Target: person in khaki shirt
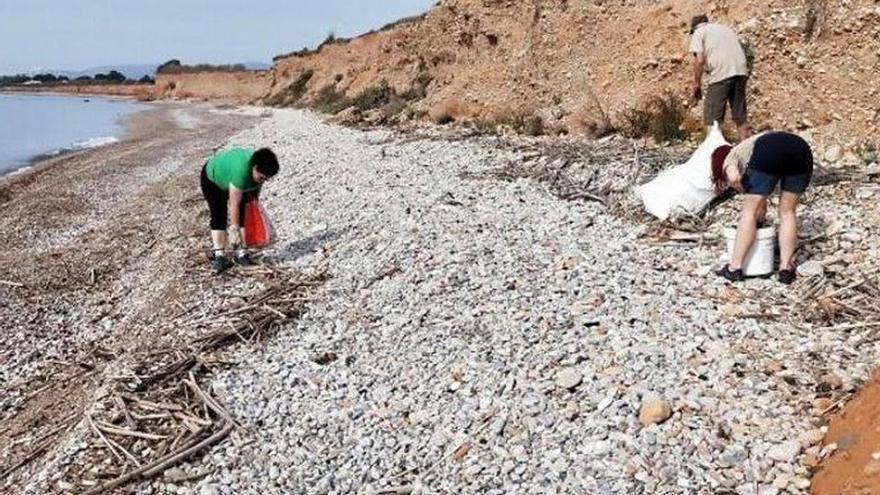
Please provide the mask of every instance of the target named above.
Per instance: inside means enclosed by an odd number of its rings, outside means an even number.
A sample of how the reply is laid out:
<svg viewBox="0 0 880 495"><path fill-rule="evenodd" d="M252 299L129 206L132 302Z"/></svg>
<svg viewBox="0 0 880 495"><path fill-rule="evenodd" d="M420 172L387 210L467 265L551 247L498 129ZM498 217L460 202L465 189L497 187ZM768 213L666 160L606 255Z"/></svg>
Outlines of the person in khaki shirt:
<svg viewBox="0 0 880 495"><path fill-rule="evenodd" d="M731 28L717 23L710 23L706 15L694 16L691 22L691 37L689 50L694 56L692 94L697 102L703 97L702 82L705 74L708 83L703 110L705 126L711 126L715 122L723 123L726 112L726 106L730 106L733 121L736 125L741 141L750 135L747 114L746 89L749 71L746 55L737 35Z"/></svg>
<svg viewBox="0 0 880 495"><path fill-rule="evenodd" d="M810 146L804 139L794 134L779 131L762 133L745 140L733 147L726 145L717 148L712 155L712 181L716 192L720 194L729 187L744 195L733 252L730 261L717 274L733 282L744 280L742 265L750 247L754 241L758 224L763 221L768 198L779 184L781 191L778 209L780 262L778 275L780 283L789 284L795 281L796 275L794 256L798 243L796 210L802 195L809 185L813 170L813 154Z"/></svg>

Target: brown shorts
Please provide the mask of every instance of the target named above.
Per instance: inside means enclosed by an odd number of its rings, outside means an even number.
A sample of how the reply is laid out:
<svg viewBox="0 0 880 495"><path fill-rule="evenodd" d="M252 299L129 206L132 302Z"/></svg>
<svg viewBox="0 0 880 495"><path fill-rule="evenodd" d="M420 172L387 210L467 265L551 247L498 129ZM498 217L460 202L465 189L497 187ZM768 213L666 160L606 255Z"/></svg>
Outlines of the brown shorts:
<svg viewBox="0 0 880 495"><path fill-rule="evenodd" d="M747 122L746 88L748 76L735 76L709 85L706 92L704 104L704 122L706 126L710 126L716 121L722 123L725 117L727 104L729 103L733 120L738 126Z"/></svg>

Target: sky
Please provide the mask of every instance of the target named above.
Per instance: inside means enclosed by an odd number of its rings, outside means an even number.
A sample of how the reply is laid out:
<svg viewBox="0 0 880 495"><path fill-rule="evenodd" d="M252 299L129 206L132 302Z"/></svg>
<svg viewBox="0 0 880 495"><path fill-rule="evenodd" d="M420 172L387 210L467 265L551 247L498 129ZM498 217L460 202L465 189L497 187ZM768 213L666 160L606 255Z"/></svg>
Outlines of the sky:
<svg viewBox="0 0 880 495"><path fill-rule="evenodd" d="M78 70L105 65L159 63L175 58L186 64L204 63L271 62L273 56L307 47L313 48L332 32L338 37L354 36L401 18L426 12L436 0L113 0L0 0L0 74L11 74L39 69Z"/></svg>

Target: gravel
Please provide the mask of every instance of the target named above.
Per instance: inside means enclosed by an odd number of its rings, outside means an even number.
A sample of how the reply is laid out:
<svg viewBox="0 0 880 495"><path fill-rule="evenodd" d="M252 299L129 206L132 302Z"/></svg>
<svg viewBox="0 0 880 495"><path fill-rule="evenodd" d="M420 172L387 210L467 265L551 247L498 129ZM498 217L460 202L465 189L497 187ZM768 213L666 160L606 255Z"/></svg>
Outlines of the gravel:
<svg viewBox="0 0 880 495"><path fill-rule="evenodd" d="M296 493L408 493L688 493L807 493L810 475L801 461L814 445L818 420L808 415L820 376L832 368L847 383L866 377L877 358L875 344L854 348L847 334L740 317L783 301L788 290L771 279L756 279L734 289L711 274L724 252L720 243L656 244L642 239L647 227L608 214L600 204L557 200L539 183L526 179L506 182L462 179L462 173L493 169L520 157L491 137L460 140L404 139L384 130L364 132L329 125L305 111L279 110L260 124L235 136L231 144L271 145L282 159L282 174L265 187L264 202L273 218L279 241L268 257L275 263L306 268L326 264L332 276L300 321L285 328L263 348L241 350L236 365L216 378L215 391L250 430L213 449L198 468L212 471L192 487L197 494ZM846 241L866 247L867 262L877 262L876 230ZM666 421L640 423L639 411L645 401L657 401ZM848 229L862 221L855 205L834 211ZM742 314L727 311L737 291L767 297L738 299ZM817 219L829 211L820 198L812 207ZM161 482L141 486L142 493L160 493ZM320 364L313 358L330 353L339 358Z"/></svg>

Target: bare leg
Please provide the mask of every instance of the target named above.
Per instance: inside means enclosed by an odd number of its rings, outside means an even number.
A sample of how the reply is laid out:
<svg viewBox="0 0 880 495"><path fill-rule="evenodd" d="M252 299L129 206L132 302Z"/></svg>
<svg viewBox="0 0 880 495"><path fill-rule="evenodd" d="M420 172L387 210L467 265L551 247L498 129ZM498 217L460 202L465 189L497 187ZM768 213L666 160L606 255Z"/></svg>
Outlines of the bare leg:
<svg viewBox="0 0 880 495"><path fill-rule="evenodd" d="M789 270L793 268L793 257L798 244L797 229L797 217L796 212L799 201L799 195L793 193L782 191L778 209L780 221L779 239L780 251L780 270Z"/></svg>
<svg viewBox="0 0 880 495"><path fill-rule="evenodd" d="M218 251L222 253L226 248L227 246L227 234L225 230L212 230L211 235L213 246L216 255Z"/></svg>
<svg viewBox="0 0 880 495"><path fill-rule="evenodd" d="M737 231L736 239L732 256L728 266L731 271L741 269L745 257L753 243L756 237L758 214L762 209L766 209L766 197L752 194L745 194Z"/></svg>
<svg viewBox="0 0 880 495"><path fill-rule="evenodd" d="M756 224L760 225L764 223L766 218L767 206L767 200L762 201L756 213Z"/></svg>
<svg viewBox="0 0 880 495"><path fill-rule="evenodd" d="M238 248L236 255L241 256L247 254L246 247L245 227L240 227L240 235L241 243Z"/></svg>

